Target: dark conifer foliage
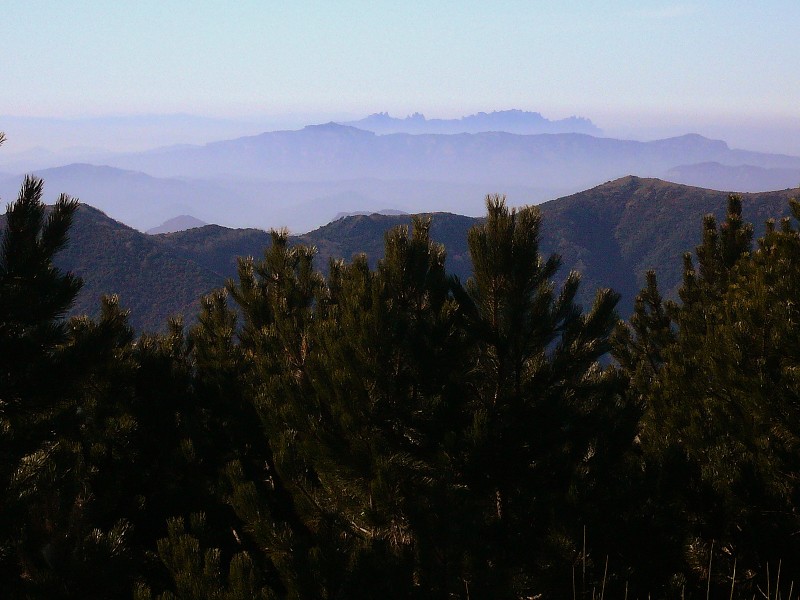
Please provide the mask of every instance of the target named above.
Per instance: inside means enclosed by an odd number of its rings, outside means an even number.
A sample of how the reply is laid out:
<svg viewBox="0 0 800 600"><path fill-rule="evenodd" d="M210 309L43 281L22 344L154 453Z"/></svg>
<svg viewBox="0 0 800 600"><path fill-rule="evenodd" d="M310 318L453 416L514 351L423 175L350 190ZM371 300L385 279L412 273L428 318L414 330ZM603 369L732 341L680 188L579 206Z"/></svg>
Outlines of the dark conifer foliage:
<svg viewBox="0 0 800 600"><path fill-rule="evenodd" d="M600 290L592 307L586 314L574 302L580 275L572 272L558 291L552 282L560 261L559 256L541 257L538 251L541 216L535 206L510 211L500 196L487 199L487 222L470 231L469 244L476 275L467 284L467 295L461 295L474 345L467 375L471 390L469 409L472 423L465 433L469 442L467 484L482 504L481 520L475 524L480 546L473 551L485 554L486 580L480 594L514 598L530 584L529 575L551 569L553 552L568 565L579 535L581 494L594 474L594 463L606 460L603 438L612 429L604 413L615 401L617 382L613 371L602 371L596 362L609 350L609 335L618 320L614 311L618 296L609 290ZM557 576L569 577L567 568Z"/></svg>
<svg viewBox="0 0 800 600"><path fill-rule="evenodd" d="M43 374L54 367L46 363L55 359L52 350L66 341L66 325L61 318L70 306L80 288L81 282L69 273L63 275L52 263L53 256L67 241L67 232L78 203L65 195L61 196L48 216L42 199L43 182L35 178L26 177L16 202L9 205L7 212L7 226L0 252L0 283L2 290L0 309L0 354L4 363L1 373L5 393L6 411L20 416L37 409L36 403L49 404L53 400L46 398L38 399L30 387L41 383Z"/></svg>
<svg viewBox="0 0 800 600"><path fill-rule="evenodd" d="M289 246L284 232L276 232L263 260L242 260L238 280L227 287L240 309L243 323L235 336L234 317L221 294L208 299L193 336L198 384L216 371L228 385L216 387L236 409L217 406L224 430L239 420L238 437L229 439L233 459L225 470L239 560L246 560L253 584L284 597L515 597L532 586L526 567L548 544L523 542L562 533L565 520L546 513L545 498L589 481L570 466L571 459L601 448L603 425L590 423L607 409L598 397L600 390L614 391L615 378L604 374L595 361L608 350L608 335L615 322L613 294L603 292L587 315L572 303L579 279L573 275L560 295L554 295L551 280L559 259L542 260L538 255L539 213L525 208L520 219L498 199L492 199L486 229L498 231L488 245L506 251L492 258L476 243L472 257L509 280L501 292L477 278L464 289L444 272L444 249L429 240L430 220L416 219L411 232L402 227L387 233L385 257L372 272L363 258L331 264L327 281L313 271L314 249ZM221 546L204 546L203 536L175 522L158 551L176 581L197 581L212 563L217 590L240 584L208 552L229 556ZM486 289L496 294L494 304L506 303L501 340L480 298ZM512 371L499 375L488 366L500 348ZM488 394L500 389L503 395L487 419ZM569 389L575 400L558 404L560 388ZM538 482L529 469L532 460L543 464ZM538 417L543 440L530 440L540 429L531 429ZM568 443L571 427L583 437ZM530 518L539 497L541 517ZM512 326L516 318L525 318L522 330ZM571 457L558 457L569 445Z"/></svg>
<svg viewBox="0 0 800 600"><path fill-rule="evenodd" d="M41 201L42 183L27 177L16 202L9 205L7 212L8 224L0 252L0 405L2 424L2 478L3 486L1 537L2 580L10 583L20 577L16 563L32 563L38 556L37 542L46 547L48 534L26 514L30 505L28 499L49 484L59 485L45 468L58 448L49 418L62 416L65 408L57 386L48 385L49 374L64 370L61 349L67 338L65 325L57 319L69 308L81 283L72 277L61 273L52 266L52 257L55 251L66 242L66 233L76 204L63 195L50 218L46 218L44 205ZM24 544L23 539L40 538L31 544Z"/></svg>
<svg viewBox="0 0 800 600"><path fill-rule="evenodd" d="M792 531L797 531L798 465L796 459L798 420L793 371L797 363L795 302L800 252L800 235L786 218L779 229L769 223L766 235L752 248L752 227L741 220L741 200L730 197L728 217L719 228L710 216L703 222L703 244L696 249L697 269L687 254L680 304L661 304L653 275L638 301L630 330L621 332L617 356L631 377L631 390L644 405L640 436L646 473L645 491L653 524L663 532L662 561L670 567L661 574L682 573L672 581L704 582L710 579L722 589L729 589L735 562L738 588L744 596L755 591L769 565L783 564L784 572L797 573L800 548ZM800 215L795 201L791 203L795 219ZM709 561L717 566L709 574Z"/></svg>
<svg viewBox="0 0 800 600"><path fill-rule="evenodd" d="M108 425L93 420L103 416L87 391L97 369L116 368L114 306L110 304L91 334L79 321L69 327L62 318L80 288L80 280L53 267L53 255L66 244L68 228L78 203L63 194L48 213L41 199L43 182L29 176L24 183L17 200L9 206L0 259L0 403L2 468L2 520L0 524L0 560L2 593L11 598L24 592L39 597L70 597L83 587L85 597L103 597L124 585L128 565L125 546L128 527L124 520L111 515L102 526L91 518L96 505L91 490L101 452L92 443L109 441L104 435L95 438L96 428ZM89 354L99 359L94 362L81 362ZM96 577L95 569L103 569L105 577Z"/></svg>
<svg viewBox="0 0 800 600"><path fill-rule="evenodd" d="M629 325L617 321L615 292L601 288L586 310L578 304L580 275L558 276L559 256L540 256L541 214L535 206L511 210L500 196L487 197L487 218L468 234L474 274L464 285L445 271L445 249L431 240L431 220L421 217L386 234L384 256L373 270L365 256L331 263L324 278L317 269L314 247L290 246L287 232L277 231L262 259L241 259L237 280L201 300L197 323L190 328L173 319L164 334L136 337L116 296L104 298L98 318L63 318L81 283L53 266L53 257L64 245L76 203L64 195L48 210L41 201L42 183L30 177L8 210L0 264L0 591L4 598L240 599L626 597L700 597L709 589L748 598L765 586L768 567L784 569L775 586L784 598L797 572L800 418L798 407L800 228L789 220L771 224L756 244L737 197L730 198L726 221L704 220L702 245L686 257L679 302L663 300L655 273L648 273Z"/></svg>

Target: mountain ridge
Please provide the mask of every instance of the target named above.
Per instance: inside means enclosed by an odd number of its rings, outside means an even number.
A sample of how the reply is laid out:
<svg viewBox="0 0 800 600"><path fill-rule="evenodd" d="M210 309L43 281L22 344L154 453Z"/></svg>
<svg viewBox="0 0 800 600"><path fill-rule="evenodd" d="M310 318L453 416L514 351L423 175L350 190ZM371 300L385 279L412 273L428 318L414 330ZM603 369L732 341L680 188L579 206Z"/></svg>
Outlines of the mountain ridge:
<svg viewBox="0 0 800 600"><path fill-rule="evenodd" d="M420 113L414 113L404 118L395 118L385 112L372 114L359 120L340 123L353 126L380 134L397 133L408 133L412 134L435 133L453 134L458 133L474 133L490 131L503 131L522 134L549 133L564 133L571 132L601 135L602 131L590 119L574 116L556 120L547 119L538 112L525 111L517 109L489 112L481 112L452 119L428 119Z"/></svg>
<svg viewBox="0 0 800 600"><path fill-rule="evenodd" d="M38 171L48 182L106 211L109 215L145 231L179 214L191 214L204 221L234 227L286 225L294 232L308 232L344 212L370 212L387 207L409 213L437 211L479 216L483 211L482 198L488 193L505 193L519 204L533 204L574 193L634 172L643 177L671 178L708 188L734 189L760 174L783 177L781 184L800 168L800 157L729 148L727 142L690 134L646 142L597 137L581 133L523 135L505 132L415 135L404 133L380 135L342 124L328 123L295 130L276 131L193 146L114 156L102 165L78 164ZM0 196L11 197L20 184L21 176L0 179ZM689 168L684 165L710 165L722 165L715 171L706 167ZM740 189L756 192L753 185L742 185Z"/></svg>
<svg viewBox="0 0 800 600"><path fill-rule="evenodd" d="M700 243L703 215L712 213L721 221L726 211L728 193L629 175L580 192L541 204L542 222L540 251L544 256L555 252L563 258L558 278L564 278L570 270L580 271L583 281L578 301L588 307L597 288L610 286L621 294L620 315L629 316L635 295L643 285L645 270L656 269L663 295L674 298L682 277L682 255ZM271 235L262 229L232 229L213 224L174 233L147 235L116 221L93 207L80 205L67 249L57 256L57 265L81 276L86 283L71 314L96 314L101 293L120 293L123 305L131 309L131 321L138 330L163 329L168 315L181 314L190 322L197 313L198 299L236 275L237 256L262 257ZM316 267L324 272L331 257L351 260L354 254L365 253L373 267L382 256L384 235L391 227L410 225L414 216L370 214L344 217L301 235L290 237L291 244L309 244L318 248ZM447 251L447 270L463 281L472 273L467 244L467 233L481 218L441 212L430 213L432 240L444 244ZM754 224L758 236L763 230L766 219L789 216L788 198L800 196L800 188L779 191L741 194L744 218Z"/></svg>
<svg viewBox="0 0 800 600"><path fill-rule="evenodd" d="M714 161L724 164L749 164L766 168L800 168L800 157L732 149L723 140L712 140L696 134L690 134L646 142L599 137L578 133L524 135L502 132L415 135L404 133L380 135L348 126L329 123L292 131L265 132L257 135L215 142L185 150L178 149L154 155L130 154L116 157L110 164L120 168L137 170L156 176L205 177L246 177L271 180L324 181L371 178L387 180L400 179L453 181L491 185L534 185L540 187L576 187L580 189L634 172L644 176L660 176L677 165Z"/></svg>

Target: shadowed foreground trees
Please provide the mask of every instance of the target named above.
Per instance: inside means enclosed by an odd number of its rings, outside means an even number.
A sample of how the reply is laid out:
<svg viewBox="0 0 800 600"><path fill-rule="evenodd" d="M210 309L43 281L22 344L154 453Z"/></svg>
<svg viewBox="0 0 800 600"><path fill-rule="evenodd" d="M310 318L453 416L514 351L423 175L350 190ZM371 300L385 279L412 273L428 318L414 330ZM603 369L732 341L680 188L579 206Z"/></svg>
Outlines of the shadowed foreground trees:
<svg viewBox="0 0 800 600"><path fill-rule="evenodd" d="M40 181L29 178L8 213L0 263L0 594L13 598L496 598L626 596L701 597L709 581L721 593L750 597L766 584L767 565L782 565L782 591L797 573L798 539L798 353L800 233L788 220L770 228L755 246L735 197L722 226L707 218L696 261L687 255L679 302L664 302L650 273L629 325L617 323L615 293L601 289L587 311L575 304L579 274L559 275L559 258L539 255L541 217L537 208L508 209L500 196L487 198L487 220L468 235L475 275L463 285L444 271L444 249L430 240L428 219L387 233L385 258L371 271L364 257L332 264L325 279L314 268L315 249L289 245L285 232L275 232L262 260L242 259L237 280L204 299L196 326L172 322L167 333L136 338L115 298L105 298L99 319L62 319L81 282L53 268L52 256L64 245L75 203L66 197L45 210ZM616 364L603 359L613 347Z"/></svg>
<svg viewBox="0 0 800 600"><path fill-rule="evenodd" d="M288 597L513 597L531 588L530 573L546 570L548 540L571 528L563 519L578 499L556 512L548 500L580 487L593 462L585 456L603 434L602 395L614 393L615 378L599 369L595 361L608 350L608 336L615 323L615 295L603 291L588 315L572 303L579 279L573 273L558 294L551 281L559 259L542 260L538 254L538 210L508 211L501 198L492 198L487 223L475 231L470 242L478 273L466 290L445 275L443 249L429 241L429 222L417 218L411 233L401 228L386 235L386 257L372 273L362 257L349 264L333 264L326 283L311 269L312 251L287 246L285 234L276 233L263 261L243 261L238 282L228 286L244 317L239 346L246 356L243 379L261 424L259 444L265 457L258 471L237 460L228 467L232 505L242 523L239 537L261 557L265 586L269 575L278 579L277 592ZM188 580L199 563L185 564L180 576Z"/></svg>
<svg viewBox="0 0 800 600"><path fill-rule="evenodd" d="M9 207L0 257L0 442L2 485L0 520L0 589L6 597L14 597L26 586L42 595L57 595L66 589L87 585L99 567L107 570L109 577L123 576L125 557L115 552L127 533L127 523L113 517L102 526L93 519L94 497L90 490L100 473L92 445L112 442L108 437L95 438L94 417L103 414L113 418L114 407L94 405L83 394L101 368L119 369L118 356L113 353L115 304L108 302L98 323L90 324L80 319L69 325L62 320L82 283L73 276L59 272L52 264L52 256L64 245L77 202L63 195L48 212L41 201L42 181L27 177L17 200ZM112 335L95 335L101 331ZM98 591L104 583L97 581Z"/></svg>
<svg viewBox="0 0 800 600"><path fill-rule="evenodd" d="M769 221L765 236L752 246L752 226L741 221L741 200L731 196L727 220L718 227L712 216L703 223L703 243L696 249L697 266L688 253L684 258L684 281L680 291L680 302L663 302L658 293L654 274L648 274L648 288L640 294L630 328L620 329L616 356L631 379L631 392L644 406L640 432L648 526L671 541L658 552L659 560L691 581L707 580L709 560L713 562L711 577L722 589L738 588L744 597L766 587L766 572L783 567L785 585L797 577L800 553L798 501L800 497L800 408L797 379L800 312L797 303L800 281L800 231L786 218L778 226ZM795 219L800 219L800 204L792 200L791 209Z"/></svg>

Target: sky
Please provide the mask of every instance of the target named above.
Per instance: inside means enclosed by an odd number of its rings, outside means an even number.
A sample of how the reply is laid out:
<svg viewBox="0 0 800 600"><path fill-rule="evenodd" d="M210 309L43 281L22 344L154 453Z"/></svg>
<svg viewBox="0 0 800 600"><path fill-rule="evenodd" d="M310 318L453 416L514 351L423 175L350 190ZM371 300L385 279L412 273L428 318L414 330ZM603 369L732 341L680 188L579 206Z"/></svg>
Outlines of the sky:
<svg viewBox="0 0 800 600"><path fill-rule="evenodd" d="M127 2L42 0L3 1L0 43L0 115L72 118L106 116L175 114L294 123L356 118L384 110L399 117L415 112L442 118L513 108L537 111L552 119L575 115L590 118L609 135L647 139L691 131L728 139L735 146L800 154L800 79L798 75L800 3L796 0L674 2L646 0L624 1L417 1L347 0L311 2L168 0Z"/></svg>

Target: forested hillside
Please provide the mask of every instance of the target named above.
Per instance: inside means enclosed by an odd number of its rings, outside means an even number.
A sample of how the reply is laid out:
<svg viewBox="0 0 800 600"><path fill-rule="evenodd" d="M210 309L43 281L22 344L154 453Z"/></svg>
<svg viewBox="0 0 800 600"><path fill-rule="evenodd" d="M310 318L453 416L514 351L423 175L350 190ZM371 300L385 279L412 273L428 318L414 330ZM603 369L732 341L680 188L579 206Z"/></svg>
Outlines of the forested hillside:
<svg viewBox="0 0 800 600"><path fill-rule="evenodd" d="M422 216L386 234L382 259L372 267L364 257L332 263L325 276L314 267L314 251L276 231L263 257L243 261L225 290L199 300L198 320L190 328L174 320L163 334L136 337L117 297L105 298L98 317L63 318L82 286L79 279L53 265L82 211L65 195L47 212L38 180L29 179L7 213L0 256L0 593L9 598L293 598L502 598L789 597L800 572L797 500L800 496L799 344L800 203L786 203L793 216L769 223L757 242L739 197L729 197L725 218L695 221L701 244L677 263L682 274L676 301L664 301L656 273L649 272L627 324L616 313L619 296L610 288L588 289L594 300L581 308L576 302L585 284L539 247L548 225L537 207L510 210L499 196L487 198L487 214L466 236L473 275L464 283L448 276L444 247L432 241L432 223ZM236 237L218 229L206 247L236 248ZM173 235L172 252L189 249L188 236ZM600 360L610 350L616 361L603 367Z"/></svg>
<svg viewBox="0 0 800 600"><path fill-rule="evenodd" d="M635 177L626 177L583 192L540 205L544 221L542 249L560 254L567 268L579 270L588 289L604 286L612 287L622 295L621 313L629 316L635 294L645 285L645 273L653 268L658 272L662 287L667 297L676 298L683 274L681 255L701 242L701 231L698 225L706 214L713 214L719 221L725 217L729 193ZM762 233L767 219L789 216L788 200L800 194L800 188L779 191L740 194L744 219L754 224L757 236Z"/></svg>
<svg viewBox="0 0 800 600"><path fill-rule="evenodd" d="M637 291L645 285L644 273L651 268L659 272L664 293L674 299L682 278L681 255L701 241L701 232L696 225L706 213L724 218L727 193L669 183L658 180L626 177L586 191L540 205L544 223L540 243L544 253L558 253L562 258L561 278L573 269L581 272L585 286L578 296L579 302L588 307L596 287L612 287L622 296L618 309L622 316L629 317ZM98 314L100 294L116 292L131 311L131 324L139 331L163 330L167 317L180 314L190 321L195 317L198 297L224 285L227 278L236 277L238 256L262 257L271 235L258 229L232 229L211 225L169 234L148 236L110 219L92 207L82 206L77 212L70 245L55 259L60 267L78 273L85 283L71 314ZM311 245L319 249L314 266L326 274L330 257L348 259L365 252L372 268L383 255L384 236L393 226L411 224L411 215L359 215L340 219L304 235L290 237L290 243ZM445 245L447 271L465 281L473 271L467 248L467 231L481 220L447 213L431 214L431 239ZM757 235L762 232L767 218L788 215L788 199L800 193L799 189L741 195L744 217L755 225Z"/></svg>
<svg viewBox="0 0 800 600"><path fill-rule="evenodd" d="M80 205L74 213L69 241L56 258L57 267L81 277L83 284L74 301L67 309L67 315L99 315L101 308L101 297L105 294L117 294L130 313L130 322L138 331L162 329L169 317L180 315L189 317L197 312L201 296L223 285L224 277L184 253L111 219L91 206ZM0 217L0 233L6 229L6 215Z"/></svg>

